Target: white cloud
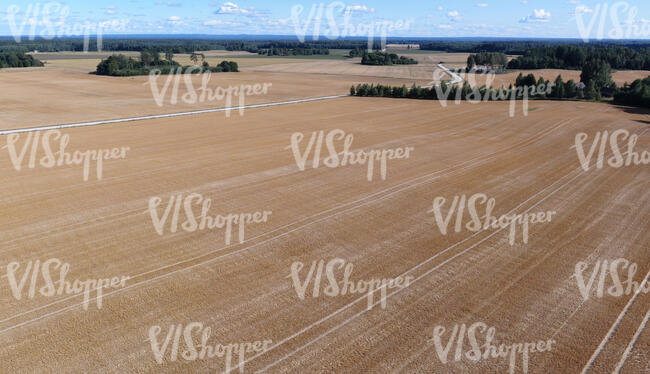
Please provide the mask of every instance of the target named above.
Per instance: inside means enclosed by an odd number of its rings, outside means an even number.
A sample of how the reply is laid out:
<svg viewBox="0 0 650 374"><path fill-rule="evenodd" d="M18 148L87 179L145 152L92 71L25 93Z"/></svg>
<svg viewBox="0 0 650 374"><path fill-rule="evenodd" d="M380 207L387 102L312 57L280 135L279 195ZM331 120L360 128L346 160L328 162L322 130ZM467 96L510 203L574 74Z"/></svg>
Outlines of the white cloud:
<svg viewBox="0 0 650 374"><path fill-rule="evenodd" d="M438 8L438 11L444 11L444 8L442 6L438 6L437 10Z"/></svg>
<svg viewBox="0 0 650 374"><path fill-rule="evenodd" d="M481 7L483 8L488 7L488 4L486 3L477 3L477 5L476 3L477 7Z"/></svg>
<svg viewBox="0 0 650 374"><path fill-rule="evenodd" d="M225 2L216 12L218 14L249 14L252 12L248 9L242 8L240 8L237 4L229 2Z"/></svg>
<svg viewBox="0 0 650 374"><path fill-rule="evenodd" d="M438 26L441 29L452 29L454 28L450 25L446 25L442 24Z"/></svg>
<svg viewBox="0 0 650 374"><path fill-rule="evenodd" d="M534 9L533 14L530 15L523 18L519 21L523 23L534 22L550 22L551 17L551 13L546 11L543 9Z"/></svg>
<svg viewBox="0 0 650 374"><path fill-rule="evenodd" d="M462 19L459 12L457 11L451 11L447 13L447 15L450 19L451 21L455 21L457 22L462 20Z"/></svg>
<svg viewBox="0 0 650 374"><path fill-rule="evenodd" d="M375 8L370 8L364 5L351 5L346 8L345 13L359 12L360 13L375 13Z"/></svg>
<svg viewBox="0 0 650 374"><path fill-rule="evenodd" d="M575 8L575 14L592 13L593 13L593 9L589 8L589 7L584 5L580 5Z"/></svg>

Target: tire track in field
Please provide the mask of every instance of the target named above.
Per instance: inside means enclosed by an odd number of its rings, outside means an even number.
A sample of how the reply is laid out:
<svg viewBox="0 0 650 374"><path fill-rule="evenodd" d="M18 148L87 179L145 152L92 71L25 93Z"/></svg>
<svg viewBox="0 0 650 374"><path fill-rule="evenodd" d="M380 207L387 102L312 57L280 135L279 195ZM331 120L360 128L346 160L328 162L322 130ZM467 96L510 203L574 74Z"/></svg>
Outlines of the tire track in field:
<svg viewBox="0 0 650 374"><path fill-rule="evenodd" d="M351 210L355 210L364 206L384 200L398 193L442 177L481 165L498 156L514 149L525 147L534 143L548 134L573 121L574 119L559 121L555 126L541 131L535 135L514 145L486 156L481 156L462 162L457 165L419 177L414 178L348 203L343 204L283 226L253 238L250 241L287 229L291 226L297 225L297 227L271 237L262 241L236 250L214 258L208 258L213 254L225 250L238 247L245 243L227 246L211 251L211 252L145 272L131 277L133 279L161 271L184 265L184 267L146 279L128 286L103 294L104 298L114 294L140 286L172 275L178 272L183 271L212 262L221 258L239 253L285 236L293 232L331 218ZM83 303L77 303L18 324L0 330L0 334L42 319L83 305ZM3 323L31 313L83 295L72 295L43 306L0 320ZM316 220L301 225L297 224L314 218ZM336 211L324 217L317 218L321 215L332 211ZM452 170L466 163L471 165L464 166L457 170ZM89 302L94 301L98 297L90 298ZM187 265L194 261L201 261L195 264ZM336 212L340 207L345 209ZM448 169L452 171L445 174ZM478 162L470 163L478 159ZM366 202L362 201L373 198ZM385 193L385 196L378 196Z"/></svg>

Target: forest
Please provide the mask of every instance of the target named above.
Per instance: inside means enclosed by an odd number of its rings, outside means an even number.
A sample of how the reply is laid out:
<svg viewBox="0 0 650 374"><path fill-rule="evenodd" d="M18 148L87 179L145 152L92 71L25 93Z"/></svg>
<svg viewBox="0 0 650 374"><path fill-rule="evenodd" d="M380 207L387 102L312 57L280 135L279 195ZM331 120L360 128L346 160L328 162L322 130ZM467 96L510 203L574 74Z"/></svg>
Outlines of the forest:
<svg viewBox="0 0 650 374"><path fill-rule="evenodd" d="M526 51L523 55L509 62L508 69L581 69L586 62L596 59L606 61L613 69L646 70L650 70L650 48L633 49L628 47L621 46L610 48L587 47L566 45L558 45L549 47L535 48Z"/></svg>

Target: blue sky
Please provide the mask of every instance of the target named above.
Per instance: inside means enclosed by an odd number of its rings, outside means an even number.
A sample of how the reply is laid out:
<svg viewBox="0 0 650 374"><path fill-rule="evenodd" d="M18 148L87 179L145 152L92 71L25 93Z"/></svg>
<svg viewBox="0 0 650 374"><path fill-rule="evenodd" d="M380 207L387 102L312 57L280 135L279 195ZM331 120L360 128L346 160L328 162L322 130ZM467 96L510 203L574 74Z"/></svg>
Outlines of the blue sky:
<svg viewBox="0 0 650 374"><path fill-rule="evenodd" d="M340 36L367 36L371 29L378 36L384 29L388 36L441 37L534 37L650 39L650 5L648 1L610 2L587 0L503 0L408 1L380 0L354 2L331 1L317 2L310 1L232 0L227 2L198 0L170 0L166 1L146 0L117 0L92 3L86 0L68 0L56 3L8 0L0 9L0 35L41 35L49 34L78 35L84 24L101 25L105 34L265 34L300 35L327 34L331 39Z"/></svg>

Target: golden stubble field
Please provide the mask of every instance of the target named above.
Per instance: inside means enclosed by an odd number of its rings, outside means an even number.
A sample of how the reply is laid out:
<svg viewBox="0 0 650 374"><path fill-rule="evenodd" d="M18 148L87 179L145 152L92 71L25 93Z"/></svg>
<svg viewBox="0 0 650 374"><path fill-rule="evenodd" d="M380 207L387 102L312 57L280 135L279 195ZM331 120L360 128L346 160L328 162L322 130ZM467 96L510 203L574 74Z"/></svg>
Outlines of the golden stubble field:
<svg viewBox="0 0 650 374"><path fill-rule="evenodd" d="M592 268L598 260L624 258L639 265L636 281L641 282L650 264L650 198L647 166L582 170L573 145L576 134L585 131L591 140L597 131L624 129L639 136L637 150L649 149L648 112L592 103L532 101L529 114L508 118L508 103L454 104L444 108L436 102L348 97L326 101L247 110L244 116L215 113L64 130L69 137L68 151L129 147L124 159L104 161L103 178L84 181L82 166L28 168L29 152L17 172L6 147L0 153L3 262L19 262L21 275L29 261L57 258L70 264L68 280L130 276L124 287L106 290L100 310L94 300L84 311L82 295L45 297L35 288L33 299L28 297L29 279L20 300L13 296L7 276L0 285L0 355L6 372L112 372L235 372L240 356L197 359L183 354L182 331L169 328L199 322L210 328L209 345L269 341L262 353L247 352L242 358L246 372L339 373L466 373L509 372L509 359L454 360L456 345L451 343L448 363L442 363L433 337L436 326L446 327L445 345L454 325L482 323L496 328L495 342L509 344L554 340L551 350L529 355L528 373L579 373L594 356L589 373L611 372L620 361L626 374L647 372L649 332L641 327L650 303L649 294L598 297L593 290L585 301L575 280L574 266L582 260ZM8 110L2 114L3 128L118 117L155 111L142 78L112 80L62 71L2 73L3 86L19 94L0 97ZM511 246L507 230L452 231L442 235L431 212L434 198L479 194L495 198L494 213L556 211L549 223L531 225L527 244L519 232ZM290 149L292 135L303 132L302 151L313 132L337 130L354 135L351 150L413 148L409 158L388 161L384 180L377 165L370 182L366 165L312 168L311 156L301 171ZM410 286L390 291L384 303L368 310L365 295L315 296L310 283L302 300L290 276L295 262L304 263L303 280L312 263L336 258L354 265L351 281L412 276ZM270 211L269 220L245 226L245 238L235 231L229 244L224 229L170 231L174 220L169 217L159 235L148 205L160 197L159 220L170 198L195 193L211 200L210 215ZM222 76L226 83L273 80L277 99L339 93L359 78L282 73L242 73ZM170 340L159 364L148 332L158 330L158 348ZM524 372L522 354L514 362L515 373ZM206 330L189 332L197 343ZM19 136L21 147L29 135ZM176 330L181 344L173 343Z"/></svg>
<svg viewBox="0 0 650 374"><path fill-rule="evenodd" d="M111 119L226 107L228 95L216 96L214 91L219 88L224 90L233 87L266 85L266 92L252 95L246 87L244 105L276 102L349 93L350 86L367 82L367 77L345 75L339 76L329 76L286 73L248 72L212 74L206 86L210 91L202 100L200 89L204 78L197 75L191 76L190 85L186 83L186 77L159 76L152 87L149 76L119 78L93 75L69 69L29 68L16 71L0 71L0 85L4 88L0 93L0 103L11 109L0 112L0 129L7 129ZM423 80L411 79L386 78L377 80L386 84L399 85L426 84ZM231 107L239 106L240 95L231 94ZM196 94L195 100L183 97L190 91ZM177 84L176 99L173 103L173 93ZM230 115L240 115L236 110ZM156 101L156 92L159 96L160 101Z"/></svg>

